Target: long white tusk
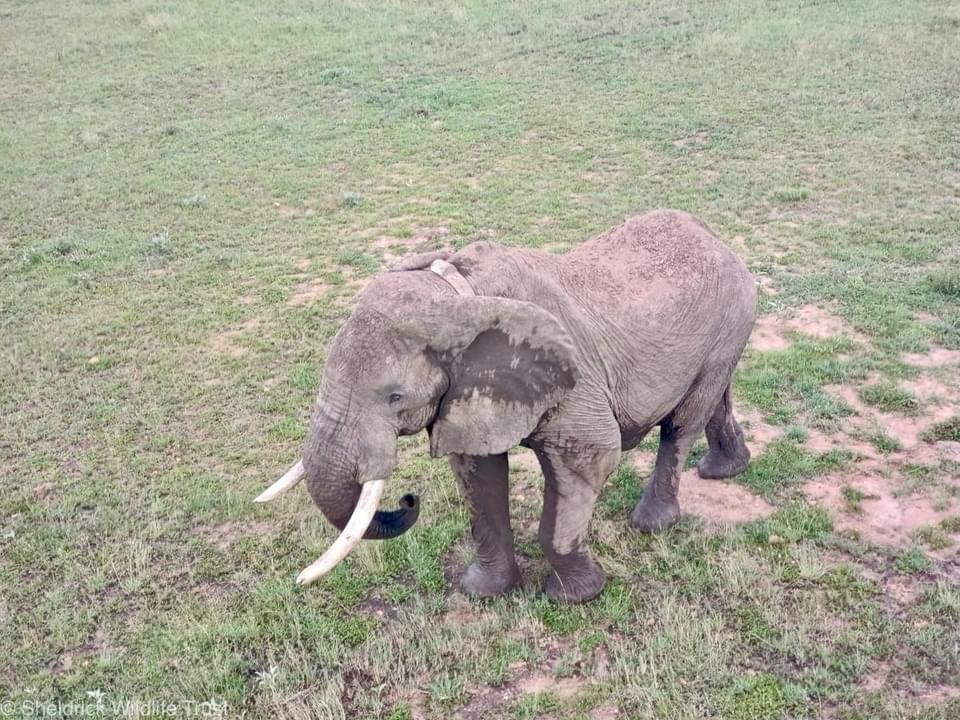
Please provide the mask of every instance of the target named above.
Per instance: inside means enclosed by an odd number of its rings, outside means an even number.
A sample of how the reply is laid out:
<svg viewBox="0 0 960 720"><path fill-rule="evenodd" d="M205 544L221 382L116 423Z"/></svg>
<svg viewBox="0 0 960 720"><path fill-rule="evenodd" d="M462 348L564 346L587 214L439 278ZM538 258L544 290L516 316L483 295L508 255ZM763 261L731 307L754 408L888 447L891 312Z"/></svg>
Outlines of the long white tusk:
<svg viewBox="0 0 960 720"><path fill-rule="evenodd" d="M305 473L302 459L293 466L277 481L266 490L255 498L254 502L268 502L285 493L295 486L302 478Z"/></svg>
<svg viewBox="0 0 960 720"><path fill-rule="evenodd" d="M352 551L361 540L375 514L385 486L385 480L363 482L360 497L350 519L338 537L326 552L316 561L302 571L298 576L296 582L301 585L308 584L318 579L330 571Z"/></svg>

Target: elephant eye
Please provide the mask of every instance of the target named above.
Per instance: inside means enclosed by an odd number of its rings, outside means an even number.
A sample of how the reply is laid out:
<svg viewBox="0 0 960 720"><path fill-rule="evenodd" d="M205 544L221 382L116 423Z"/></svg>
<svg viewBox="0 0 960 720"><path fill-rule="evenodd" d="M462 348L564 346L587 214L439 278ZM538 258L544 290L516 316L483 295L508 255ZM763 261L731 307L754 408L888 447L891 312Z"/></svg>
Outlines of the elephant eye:
<svg viewBox="0 0 960 720"><path fill-rule="evenodd" d="M397 392L389 393L388 400L389 404L393 405L399 402L403 399L403 395Z"/></svg>

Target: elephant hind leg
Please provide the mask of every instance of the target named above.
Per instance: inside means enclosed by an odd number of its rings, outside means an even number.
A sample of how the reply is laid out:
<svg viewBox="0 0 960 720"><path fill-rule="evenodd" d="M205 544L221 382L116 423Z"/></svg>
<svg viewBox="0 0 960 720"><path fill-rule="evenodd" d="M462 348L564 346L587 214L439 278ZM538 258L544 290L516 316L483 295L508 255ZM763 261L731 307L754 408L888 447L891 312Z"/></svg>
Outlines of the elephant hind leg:
<svg viewBox="0 0 960 720"><path fill-rule="evenodd" d="M680 471L684 464L694 440L703 426L695 432L687 432L686 428L675 423L671 415L660 424L660 441L653 473L646 486L642 497L631 514L630 523L633 528L646 532L658 532L666 529L677 522L681 515L678 499Z"/></svg>
<svg viewBox="0 0 960 720"><path fill-rule="evenodd" d="M734 477L746 468L750 458L750 453L745 443L743 433L734 416L730 386L728 384L705 429L709 450L705 457L701 459L697 467L700 477L714 479Z"/></svg>
<svg viewBox="0 0 960 720"><path fill-rule="evenodd" d="M732 369L728 366L719 366L704 373L701 378L690 390L684 399L660 424L660 443L653 473L644 491L643 496L631 515L631 527L642 531L657 532L670 527L681 517L678 499L680 476L693 443L710 423L718 416L718 404L723 406L723 399L729 391L729 385ZM726 415L719 415L721 423Z"/></svg>

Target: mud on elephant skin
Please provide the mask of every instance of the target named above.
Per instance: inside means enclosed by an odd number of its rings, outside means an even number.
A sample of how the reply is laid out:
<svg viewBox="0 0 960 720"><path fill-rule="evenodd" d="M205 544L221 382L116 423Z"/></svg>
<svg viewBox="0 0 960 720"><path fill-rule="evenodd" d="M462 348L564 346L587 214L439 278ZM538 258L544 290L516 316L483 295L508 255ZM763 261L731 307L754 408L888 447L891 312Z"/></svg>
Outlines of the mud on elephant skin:
<svg viewBox="0 0 960 720"><path fill-rule="evenodd" d="M428 431L432 456L448 456L470 514L477 558L460 579L463 591L484 597L504 592L522 583L514 552L508 501L508 449L520 444L535 450L545 478L544 505L538 536L551 569L545 588L549 597L582 602L599 594L605 577L587 548L588 528L597 494L625 451L635 447L652 428L659 427L660 443L653 473L629 521L634 529L657 532L679 519L678 488L680 473L694 440L705 431L710 450L698 466L701 477L726 478L744 470L750 457L731 405L730 381L754 323L755 283L742 262L699 219L681 211L659 210L632 218L561 256L478 241L458 251L439 251L407 258L391 271L379 274L360 294L356 308L331 343L301 461L257 500L271 500L304 478L311 497L329 521L343 531L332 548L298 577L299 583L315 580L339 562L363 538L394 538L415 523L420 503L407 495L396 512L376 509L386 481L395 467L397 436Z"/></svg>

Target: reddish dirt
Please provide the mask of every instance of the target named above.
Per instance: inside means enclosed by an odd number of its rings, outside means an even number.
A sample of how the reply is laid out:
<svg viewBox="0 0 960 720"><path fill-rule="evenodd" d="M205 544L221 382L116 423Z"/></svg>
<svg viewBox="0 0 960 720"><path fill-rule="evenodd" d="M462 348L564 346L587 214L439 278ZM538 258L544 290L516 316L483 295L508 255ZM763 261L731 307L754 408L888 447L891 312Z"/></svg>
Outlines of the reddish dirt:
<svg viewBox="0 0 960 720"><path fill-rule="evenodd" d="M865 337L854 331L845 321L825 310L814 305L808 304L798 308L793 317L786 321L787 328L820 339L838 336L844 336L861 342L865 341Z"/></svg>
<svg viewBox="0 0 960 720"><path fill-rule="evenodd" d="M853 330L845 321L826 310L811 304L807 304L793 310L791 314L783 317L775 314L757 317L749 344L754 350L767 352L787 350L791 343L789 336L792 331L820 339L833 337L845 337L861 343L867 340L863 335Z"/></svg>
<svg viewBox="0 0 960 720"><path fill-rule="evenodd" d="M443 225L428 227L416 227L410 235L403 237L387 234L380 235L372 243L373 248L382 251L382 265L388 267L407 256L430 251L437 249L441 243L449 234L449 228Z"/></svg>
<svg viewBox="0 0 960 720"><path fill-rule="evenodd" d="M338 304L352 304L356 299L357 294L367 285L371 277L352 277L350 271L341 272L347 278L344 284L331 285L318 278L310 279L300 283L296 288L294 292L286 302L287 306L295 306L308 305L332 294L337 294L333 301Z"/></svg>
<svg viewBox="0 0 960 720"><path fill-rule="evenodd" d="M742 412L735 409L735 414L744 433L747 446L753 458L758 457L770 443L781 435L782 428L771 425L764 420L761 414L755 411Z"/></svg>
<svg viewBox="0 0 960 720"><path fill-rule="evenodd" d="M915 414L891 413L883 412L862 402L855 388L844 385L828 385L823 388L827 392L836 395L855 411L856 416L844 421L851 429L868 434L879 428L900 443L903 449L899 456L923 443L921 437L922 433L933 425L949 418L957 413L957 405L950 403L935 405L926 403L922 410ZM928 378L915 381L914 386L934 387L945 392L942 398L956 397L956 393L945 386ZM918 399L930 401L930 396L920 395Z"/></svg>
<svg viewBox="0 0 960 720"><path fill-rule="evenodd" d="M92 637L83 645L60 654L56 662L51 669L52 674L61 675L70 671L78 664L83 667L89 665L94 656L106 656L112 651L113 647L103 630L98 628Z"/></svg>
<svg viewBox="0 0 960 720"><path fill-rule="evenodd" d="M766 315L757 318L750 338L749 345L752 349L762 352L782 351L790 347L790 342L785 336L785 329L782 321L777 315Z"/></svg>
<svg viewBox="0 0 960 720"><path fill-rule="evenodd" d="M701 479L694 468L683 472L680 487L680 502L682 510L702 518L709 524L724 525L739 523L767 516L775 509L761 498L732 482ZM533 452L525 449L510 454L509 461L512 469L521 473L519 477L515 474L511 484L511 493L514 502L540 502L539 498L531 498L531 494L539 494L539 488L525 481L524 475L540 475L541 469ZM755 457L761 452L766 443L776 436L779 430L759 420L759 416L751 421L751 430L746 431L747 436L757 438L748 442ZM627 456L635 467L641 483L645 481L654 457L652 453L633 451Z"/></svg>
<svg viewBox="0 0 960 720"><path fill-rule="evenodd" d="M309 304L324 297L330 291L330 286L321 280L317 279L313 279L299 284L293 294L285 303L290 306L296 306Z"/></svg>
<svg viewBox="0 0 960 720"><path fill-rule="evenodd" d="M853 471L819 478L807 484L804 489L809 498L827 509L833 518L836 529L851 532L861 539L877 544L904 547L912 544L914 532L922 528L933 525L960 512L960 503L954 499L939 510L931 498L920 494L902 495L898 493L898 477L882 474L886 469L882 463L876 463L871 467L857 467ZM860 512L850 508L843 497L843 489L846 485L867 497L859 502Z"/></svg>
<svg viewBox="0 0 960 720"><path fill-rule="evenodd" d="M557 678L552 675L540 673L521 678L515 685L521 694L537 694L549 692L562 700L574 697L582 692L589 684L588 680L582 677L575 677Z"/></svg>
<svg viewBox="0 0 960 720"><path fill-rule="evenodd" d="M679 501L682 511L699 517L709 524L721 526L741 523L769 516L774 512L775 508L765 501L734 482L730 481L701 479L695 469L688 469L682 473L680 482Z"/></svg>
<svg viewBox="0 0 960 720"><path fill-rule="evenodd" d="M562 700L570 701L589 690L597 680L592 677L577 675L559 678L553 674L553 668L565 650L559 646L551 646L547 651L540 667L531 667L523 662L515 662L508 667L507 679L500 687L487 687L467 688L472 697L469 702L452 714L452 718L459 720L479 720L483 718L497 718L506 716L509 708L525 695L550 693Z"/></svg>
<svg viewBox="0 0 960 720"><path fill-rule="evenodd" d="M277 213L284 218L298 218L311 217L317 214L317 199L309 198L299 207L290 205L282 201L274 201L273 206Z"/></svg>
<svg viewBox="0 0 960 720"><path fill-rule="evenodd" d="M32 494L37 500L42 500L50 496L54 492L56 488L54 484L49 482L45 482L35 486L32 490Z"/></svg>
<svg viewBox="0 0 960 720"><path fill-rule="evenodd" d="M466 627L495 619L490 613L483 610L479 605L460 593L453 593L448 602L448 610L444 613L441 623L446 626L456 628Z"/></svg>
<svg viewBox="0 0 960 720"><path fill-rule="evenodd" d="M254 332L263 324L259 318L251 318L244 322L240 327L215 333L208 338L206 345L208 352L219 355L225 355L236 358L246 355L249 350L238 342L243 337Z"/></svg>
<svg viewBox="0 0 960 720"><path fill-rule="evenodd" d="M533 451L525 448L520 448L509 454L508 462L511 469L515 468L527 473L540 474L541 470L539 463Z"/></svg>
<svg viewBox="0 0 960 720"><path fill-rule="evenodd" d="M960 365L960 350L954 350L937 347L933 347L927 354L903 354L902 358L906 363L917 367L930 368L938 368L942 367Z"/></svg>
<svg viewBox="0 0 960 720"><path fill-rule="evenodd" d="M621 716L619 710L614 704L602 704L592 709L588 716L588 720L615 720Z"/></svg>
<svg viewBox="0 0 960 720"><path fill-rule="evenodd" d="M230 521L211 527L205 527L197 528L194 532L207 542L223 551L227 551L236 542L245 537L272 537L276 530L276 523L270 521L240 520Z"/></svg>
<svg viewBox="0 0 960 720"><path fill-rule="evenodd" d="M922 404L916 413L884 412L862 402L855 388L848 386L826 386L824 390L838 397L854 410L855 415L845 419L841 430L829 436L811 433L808 445L823 452L833 447L855 451L862 458L848 470L813 480L805 486L806 496L829 510L837 529L849 532L871 543L902 548L918 542L917 531L938 524L946 518L960 514L960 478L940 477L927 487L922 483L911 482L905 471L907 467L920 465L942 468L944 462L960 462L960 442L924 442L922 434L933 425L957 414L960 409L960 390L953 376L937 377L932 370L899 385L914 394ZM866 437L880 430L900 443L900 449L883 456L866 443L851 436ZM919 367L937 368L944 354L934 348L930 356L911 356L913 363ZM940 550L926 550L931 556L943 558L956 554L960 536L954 535L950 547ZM854 504L843 500L844 486L867 497Z"/></svg>

